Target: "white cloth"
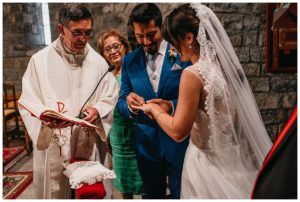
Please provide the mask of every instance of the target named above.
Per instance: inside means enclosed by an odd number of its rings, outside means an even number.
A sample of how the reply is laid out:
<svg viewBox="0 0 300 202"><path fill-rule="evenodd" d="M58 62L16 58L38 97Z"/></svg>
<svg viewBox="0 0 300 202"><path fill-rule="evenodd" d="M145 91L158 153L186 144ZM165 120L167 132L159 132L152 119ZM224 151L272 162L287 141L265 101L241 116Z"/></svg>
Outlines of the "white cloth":
<svg viewBox="0 0 300 202"><path fill-rule="evenodd" d="M64 164L65 170L63 173L69 178L69 182L71 186L72 189L77 189L84 185L84 184L88 184L91 185L97 183L95 182L100 182L107 179L112 179L116 178L116 176L113 170L110 170L97 161L79 161L81 162L67 163Z"/></svg>
<svg viewBox="0 0 300 202"><path fill-rule="evenodd" d="M97 125L104 129L98 135L94 130L82 131L86 129L75 126L61 130L67 142L61 148L61 156L59 147L55 143L52 138L53 130L43 125L40 120L32 115L36 113L38 118L45 107L57 109L57 101L64 102L66 113L72 116L77 116L81 107L92 92L96 86L99 80L106 71L108 66L104 59L87 44L83 61L79 61L82 65L76 65L77 61L70 65L69 62L73 56L69 54L63 49L60 38L47 47L32 56L22 80L22 93L19 102L20 113L25 124L27 130L33 142L33 169L34 177L33 181L34 193L34 198L69 198L69 190L68 179L62 174L63 168L62 163L68 161L72 158L78 158L92 160L96 161L100 160L100 139L105 140L112 124L113 116L113 112L118 96L118 85L113 75L109 72L103 79L94 95L89 102L87 106L97 108L100 118Z"/></svg>
<svg viewBox="0 0 300 202"><path fill-rule="evenodd" d="M167 46L167 42L163 40L162 41L160 45L158 50L157 55L155 58L155 64L156 68L154 72L153 72L151 67L150 67L147 62L146 67L146 68L149 79L155 93L157 93L158 89L159 82L161 74L162 68L163 63L166 51ZM145 57L147 58L148 57L148 53L145 53Z"/></svg>

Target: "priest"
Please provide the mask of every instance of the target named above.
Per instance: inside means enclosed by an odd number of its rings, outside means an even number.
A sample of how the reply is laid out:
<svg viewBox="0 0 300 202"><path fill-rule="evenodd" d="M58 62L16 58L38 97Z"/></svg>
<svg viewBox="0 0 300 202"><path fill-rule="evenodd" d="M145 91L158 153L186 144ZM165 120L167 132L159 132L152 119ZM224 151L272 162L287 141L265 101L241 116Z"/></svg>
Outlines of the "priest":
<svg viewBox="0 0 300 202"><path fill-rule="evenodd" d="M58 28L60 35L51 45L34 54L30 60L26 71L22 80L22 93L18 102L21 116L33 143L33 192L34 198L41 199L65 199L70 198L70 186L67 178L63 173L63 163L73 161L74 159L99 161L104 158L104 152L101 152L101 140L105 141L110 128L113 117L113 112L118 96L118 88L117 83L113 75L109 71L107 74L108 66L104 59L88 44L89 39L93 36L93 21L91 13L88 9L79 4L64 4L59 13L59 19ZM68 121L59 121L55 119L41 119L42 112L49 108L76 118L83 111L85 115L84 120L94 124L97 128L80 127ZM102 79L98 87L96 88L101 78Z"/></svg>

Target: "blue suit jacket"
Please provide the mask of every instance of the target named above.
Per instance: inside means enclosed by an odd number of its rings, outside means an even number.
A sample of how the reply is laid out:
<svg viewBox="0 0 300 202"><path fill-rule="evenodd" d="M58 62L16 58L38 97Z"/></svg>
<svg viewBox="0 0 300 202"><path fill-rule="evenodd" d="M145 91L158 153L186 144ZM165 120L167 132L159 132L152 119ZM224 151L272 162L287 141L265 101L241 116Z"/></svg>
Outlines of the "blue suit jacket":
<svg viewBox="0 0 300 202"><path fill-rule="evenodd" d="M182 164L184 156L188 143L188 138L182 142L178 143L173 140L161 129L157 123L142 112L141 111L137 116L129 111L126 98L131 91L143 97L145 101L155 98L160 98L166 100L171 100L176 108L177 103L180 77L184 68L191 64L190 62L186 63L180 62L179 55L173 62L170 58L168 52L170 46L168 43L163 63L161 75L158 88L157 94L154 92L147 73L146 69L145 54L142 48L137 49L124 57L122 65L122 74L120 94L117 106L121 115L128 118L137 118L136 144L137 156L153 160L155 161L163 157L167 158L169 162ZM183 69L171 70L175 62Z"/></svg>

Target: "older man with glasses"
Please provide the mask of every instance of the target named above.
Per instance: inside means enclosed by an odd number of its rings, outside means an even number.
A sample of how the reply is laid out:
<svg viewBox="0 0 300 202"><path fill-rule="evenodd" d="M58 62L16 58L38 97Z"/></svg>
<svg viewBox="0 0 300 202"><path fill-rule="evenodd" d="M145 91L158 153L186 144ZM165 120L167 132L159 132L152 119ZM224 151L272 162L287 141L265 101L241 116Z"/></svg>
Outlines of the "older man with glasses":
<svg viewBox="0 0 300 202"><path fill-rule="evenodd" d="M20 112L30 136L33 141L34 150L33 157L33 192L34 198L41 199L65 199L70 198L70 186L67 178L63 173L63 163L71 161L75 159L99 161L104 159L103 153L100 152L101 139L105 140L110 129L113 117L113 110L117 100L118 94L118 85L113 75L109 73L104 76L108 68L108 64L88 43L89 39L93 36L93 20L90 11L86 8L79 4L66 4L60 9L58 28L60 35L52 44L32 56L30 60L22 81L22 94L19 102ZM102 130L96 130L77 126L72 123L55 119L41 120L40 116L44 109L49 108L65 113L71 116L75 117L79 114L82 107L93 91L99 80L104 77L94 94L83 108L83 112L87 115L84 120L99 126Z"/></svg>

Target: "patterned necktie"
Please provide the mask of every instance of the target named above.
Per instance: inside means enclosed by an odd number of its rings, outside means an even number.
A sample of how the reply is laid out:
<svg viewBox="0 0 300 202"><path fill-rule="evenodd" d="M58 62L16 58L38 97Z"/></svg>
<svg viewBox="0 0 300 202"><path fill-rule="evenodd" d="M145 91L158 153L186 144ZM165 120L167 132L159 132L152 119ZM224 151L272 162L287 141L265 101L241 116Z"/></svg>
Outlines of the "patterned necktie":
<svg viewBox="0 0 300 202"><path fill-rule="evenodd" d="M147 57L147 63L150 68L152 71L153 73L156 69L155 58L155 54L148 54Z"/></svg>

